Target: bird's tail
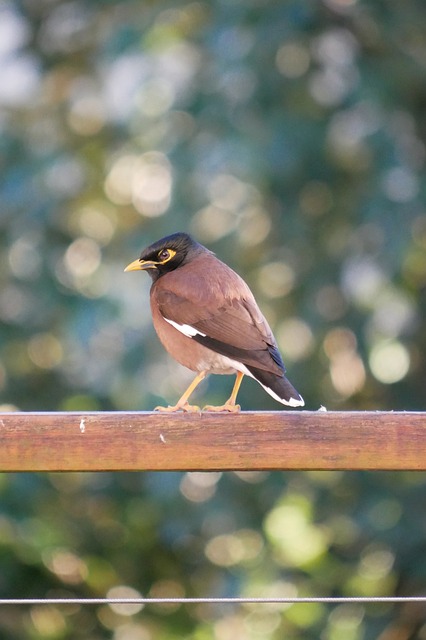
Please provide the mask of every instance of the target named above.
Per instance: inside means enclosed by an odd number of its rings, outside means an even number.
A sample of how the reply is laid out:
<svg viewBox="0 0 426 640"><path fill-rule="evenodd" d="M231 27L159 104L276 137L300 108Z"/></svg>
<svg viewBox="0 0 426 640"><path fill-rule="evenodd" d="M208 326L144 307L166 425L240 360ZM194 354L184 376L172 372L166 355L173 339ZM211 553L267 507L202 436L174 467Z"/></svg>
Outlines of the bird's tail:
<svg viewBox="0 0 426 640"><path fill-rule="evenodd" d="M246 365L251 374L272 397L280 403L293 407L297 407L304 406L304 401L302 397L285 376L278 376L270 372L252 367Z"/></svg>

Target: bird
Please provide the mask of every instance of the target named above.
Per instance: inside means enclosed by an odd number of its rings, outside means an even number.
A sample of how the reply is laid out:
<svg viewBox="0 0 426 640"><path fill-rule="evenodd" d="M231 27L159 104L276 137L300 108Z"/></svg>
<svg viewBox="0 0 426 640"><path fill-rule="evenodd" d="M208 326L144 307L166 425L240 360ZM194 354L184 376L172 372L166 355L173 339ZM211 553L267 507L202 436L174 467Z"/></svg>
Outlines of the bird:
<svg viewBox="0 0 426 640"><path fill-rule="evenodd" d="M140 256L126 267L125 271L146 271L151 278L150 301L153 324L160 341L168 353L182 365L195 372L196 376L175 405L154 408L159 411L172 412L178 411L197 412L200 408L189 403L190 397L201 381L209 374L237 374L230 398L221 406L204 406L203 411L238 412L241 407L236 401L244 375L253 378L277 401L291 407L304 407L304 400L285 376L286 370L271 328L260 310L248 285L236 272L223 262L211 251L184 232L177 232L160 239L143 250Z"/></svg>

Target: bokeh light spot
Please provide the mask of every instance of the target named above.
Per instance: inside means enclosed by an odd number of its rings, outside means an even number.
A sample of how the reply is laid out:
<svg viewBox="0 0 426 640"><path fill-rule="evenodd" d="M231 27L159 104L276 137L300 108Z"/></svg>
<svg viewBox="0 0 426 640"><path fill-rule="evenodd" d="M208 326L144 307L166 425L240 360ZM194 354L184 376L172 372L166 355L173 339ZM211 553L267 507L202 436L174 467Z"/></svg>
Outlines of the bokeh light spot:
<svg viewBox="0 0 426 640"><path fill-rule="evenodd" d="M104 187L106 195L114 204L123 205L127 205L131 203L132 199L132 179L133 173L137 160L137 156L133 155L123 155L116 160L112 166L106 178Z"/></svg>
<svg viewBox="0 0 426 640"><path fill-rule="evenodd" d="M44 638L47 640L51 638L54 640L63 637L66 632L66 624L64 616L57 608L50 605L39 605L30 608L30 618L38 636Z"/></svg>
<svg viewBox="0 0 426 640"><path fill-rule="evenodd" d="M369 519L376 530L380 531L384 531L393 527L400 521L403 513L403 509L401 504L398 500L391 498L385 498L375 502L369 511Z"/></svg>
<svg viewBox="0 0 426 640"><path fill-rule="evenodd" d="M260 534L253 530L244 529L231 534L224 534L213 537L207 544L205 550L206 557L214 564L226 567L249 562L255 560L259 555L263 548L263 541Z"/></svg>
<svg viewBox="0 0 426 640"><path fill-rule="evenodd" d="M322 317L329 321L337 320L345 314L347 310L347 303L342 293L341 289L334 285L326 285L319 288L315 298L316 308Z"/></svg>
<svg viewBox="0 0 426 640"><path fill-rule="evenodd" d="M235 229L237 222L237 218L234 213L224 209L215 206L211 204L198 211L194 216L191 223L191 228L196 236L205 242L213 242L228 234Z"/></svg>
<svg viewBox="0 0 426 640"><path fill-rule="evenodd" d="M144 115L152 118L160 116L169 110L173 104L175 97L174 89L170 83L160 78L149 80L145 85L138 98L139 108Z"/></svg>
<svg viewBox="0 0 426 640"><path fill-rule="evenodd" d="M343 290L346 294L360 305L368 307L373 307L379 293L387 283L387 275L379 264L375 261L364 256L354 258L350 258L343 264L343 280L342 284Z"/></svg>
<svg viewBox="0 0 426 640"><path fill-rule="evenodd" d="M363 636L360 626L364 617L365 611L363 606L355 604L343 604L333 609L330 613L326 632L323 635L333 640L360 640Z"/></svg>
<svg viewBox="0 0 426 640"><path fill-rule="evenodd" d="M55 549L51 551L45 551L43 554L43 561L45 565L51 571L63 582L67 584L77 585L83 582L87 576L88 572L87 567L81 558L80 558L73 553L66 549Z"/></svg>
<svg viewBox="0 0 426 640"><path fill-rule="evenodd" d="M116 586L109 589L106 596L107 598L118 599L122 598L125 599L134 599L142 597L140 592L133 588L125 585L119 585L121 586ZM109 606L114 612L123 616L130 616L134 615L143 609L144 605L139 603L120 604L114 603L110 603Z"/></svg>
<svg viewBox="0 0 426 640"><path fill-rule="evenodd" d="M414 174L403 167L396 167L387 171L382 182L383 191L389 199L395 202L407 202L413 200L417 195L419 188L419 182L417 178Z"/></svg>
<svg viewBox="0 0 426 640"><path fill-rule="evenodd" d="M264 241L271 231L271 221L268 213L259 207L249 207L244 210L239 221L238 238L240 244L247 248L256 246Z"/></svg>
<svg viewBox="0 0 426 640"><path fill-rule="evenodd" d="M282 45L278 50L276 57L276 66L281 74L289 78L297 78L305 74L308 70L310 63L310 55L308 49L302 45L296 42Z"/></svg>
<svg viewBox="0 0 426 640"><path fill-rule="evenodd" d="M266 264L259 269L257 281L258 281L258 287L267 298L278 298L287 295L293 289L295 281L295 271L287 264L281 261L277 261Z"/></svg>
<svg viewBox="0 0 426 640"><path fill-rule="evenodd" d="M105 245L109 243L113 236L117 225L117 220L114 212L109 210L104 203L91 203L81 208L76 214L78 221L79 232L80 231L100 244Z"/></svg>
<svg viewBox="0 0 426 640"><path fill-rule="evenodd" d="M22 236L13 243L10 248L8 257L11 270L13 274L20 278L31 280L35 278L40 274L41 266L41 254L37 249L37 245L33 238L26 236Z"/></svg>
<svg viewBox="0 0 426 640"><path fill-rule="evenodd" d="M99 266L101 261L101 253L98 244L92 239L82 237L75 240L68 248L65 254L64 261L66 267L69 273L76 278L85 278L93 274Z"/></svg>
<svg viewBox="0 0 426 640"><path fill-rule="evenodd" d="M138 212L148 217L156 217L165 213L170 205L171 197L172 181L171 166L169 161L165 155L159 152L154 151L143 154L136 164L134 170L132 182L132 200L135 207Z"/></svg>
<svg viewBox="0 0 426 640"><path fill-rule="evenodd" d="M113 165L107 176L105 183L105 193L113 203L124 205L132 204L140 214L149 217L156 217L165 213L170 205L172 184L171 164L163 152L151 151L140 156L130 155L121 156Z"/></svg>
<svg viewBox="0 0 426 640"><path fill-rule="evenodd" d="M230 174L220 174L211 179L208 189L211 201L215 206L234 211L241 207L246 201L248 193L248 186L236 177Z"/></svg>
<svg viewBox="0 0 426 640"><path fill-rule="evenodd" d="M327 548L327 533L325 529L315 526L310 520L303 505L289 503L280 505L271 510L265 519L265 530L269 538L277 550L282 563L301 567L309 565L325 553Z"/></svg>
<svg viewBox="0 0 426 640"><path fill-rule="evenodd" d="M187 472L184 476L180 484L180 490L183 496L188 500L192 502L204 502L210 499L215 494L217 485L220 479L222 474L218 472L202 473L204 472Z"/></svg>
<svg viewBox="0 0 426 640"><path fill-rule="evenodd" d="M273 633L278 629L281 621L281 617L279 611L273 611L257 610L249 613L245 620L245 625L250 634L260 638L270 638Z"/></svg>
<svg viewBox="0 0 426 640"><path fill-rule="evenodd" d="M354 333L348 329L339 327L328 332L324 340L324 350L330 361L330 377L334 388L342 398L350 397L361 390L365 383L366 377L365 368L362 360L356 350L357 344L356 337Z"/></svg>
<svg viewBox="0 0 426 640"><path fill-rule="evenodd" d="M286 320L279 324L276 334L277 340L284 357L294 361L298 361L307 357L312 351L314 344L313 334L308 324L300 318L294 317Z"/></svg>
<svg viewBox="0 0 426 640"><path fill-rule="evenodd" d="M99 97L92 95L82 95L72 102L68 116L68 123L73 130L80 135L87 136L91 136L96 134L101 130L105 123L106 119L106 115L101 101Z"/></svg>
<svg viewBox="0 0 426 640"><path fill-rule="evenodd" d="M395 557L391 550L383 546L373 544L362 551L359 573L367 579L379 579L388 575L394 565Z"/></svg>
<svg viewBox="0 0 426 640"><path fill-rule="evenodd" d="M370 353L369 362L370 367L373 374L376 379L385 384L390 384L395 383L403 379L408 373L410 366L410 355L407 348L400 342L395 340L393 341L379 341L373 346Z"/></svg>
<svg viewBox="0 0 426 640"><path fill-rule="evenodd" d="M185 590L182 584L176 580L166 579L160 579L153 584L148 594L150 598L181 598L185 596ZM172 613L182 606L180 603L166 603L158 606L158 610L163 614L168 614Z"/></svg>
<svg viewBox="0 0 426 640"><path fill-rule="evenodd" d="M39 367L43 369L51 369L59 365L63 357L63 350L60 342L52 333L40 333L31 337L28 344L28 353L31 360Z"/></svg>

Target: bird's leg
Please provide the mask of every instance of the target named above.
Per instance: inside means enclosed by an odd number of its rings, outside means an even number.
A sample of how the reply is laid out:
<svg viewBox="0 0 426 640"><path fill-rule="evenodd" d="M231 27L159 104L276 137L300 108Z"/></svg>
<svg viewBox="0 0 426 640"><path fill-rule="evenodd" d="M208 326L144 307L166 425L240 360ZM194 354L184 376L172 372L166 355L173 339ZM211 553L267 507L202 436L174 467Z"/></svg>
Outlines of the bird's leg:
<svg viewBox="0 0 426 640"><path fill-rule="evenodd" d="M240 405L236 404L236 400L237 396L244 374L238 371L236 377L233 389L230 397L224 405L218 406L213 406L209 405L205 406L203 410L208 411L219 412L224 411L233 412L237 412L241 409Z"/></svg>
<svg viewBox="0 0 426 640"><path fill-rule="evenodd" d="M155 407L155 411L166 412L175 412L181 410L185 412L196 412L201 411L199 407L188 403L189 398L200 382L204 379L206 375L206 371L201 371L195 378L189 386L185 392L174 406L170 406L166 407L160 406Z"/></svg>

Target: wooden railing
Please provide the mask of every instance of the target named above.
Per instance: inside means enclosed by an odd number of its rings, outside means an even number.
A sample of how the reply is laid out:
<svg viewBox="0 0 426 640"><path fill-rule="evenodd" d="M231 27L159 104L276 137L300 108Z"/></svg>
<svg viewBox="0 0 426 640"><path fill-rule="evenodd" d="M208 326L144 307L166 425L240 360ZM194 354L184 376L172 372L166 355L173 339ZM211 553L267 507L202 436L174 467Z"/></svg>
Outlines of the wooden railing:
<svg viewBox="0 0 426 640"><path fill-rule="evenodd" d="M30 413L22 412L0 413L0 471L46 471L239 470L426 470L426 412L338 412L281 411L277 412L242 412L237 414L191 413L168 414L145 412L112 412L78 413L62 412Z"/></svg>

